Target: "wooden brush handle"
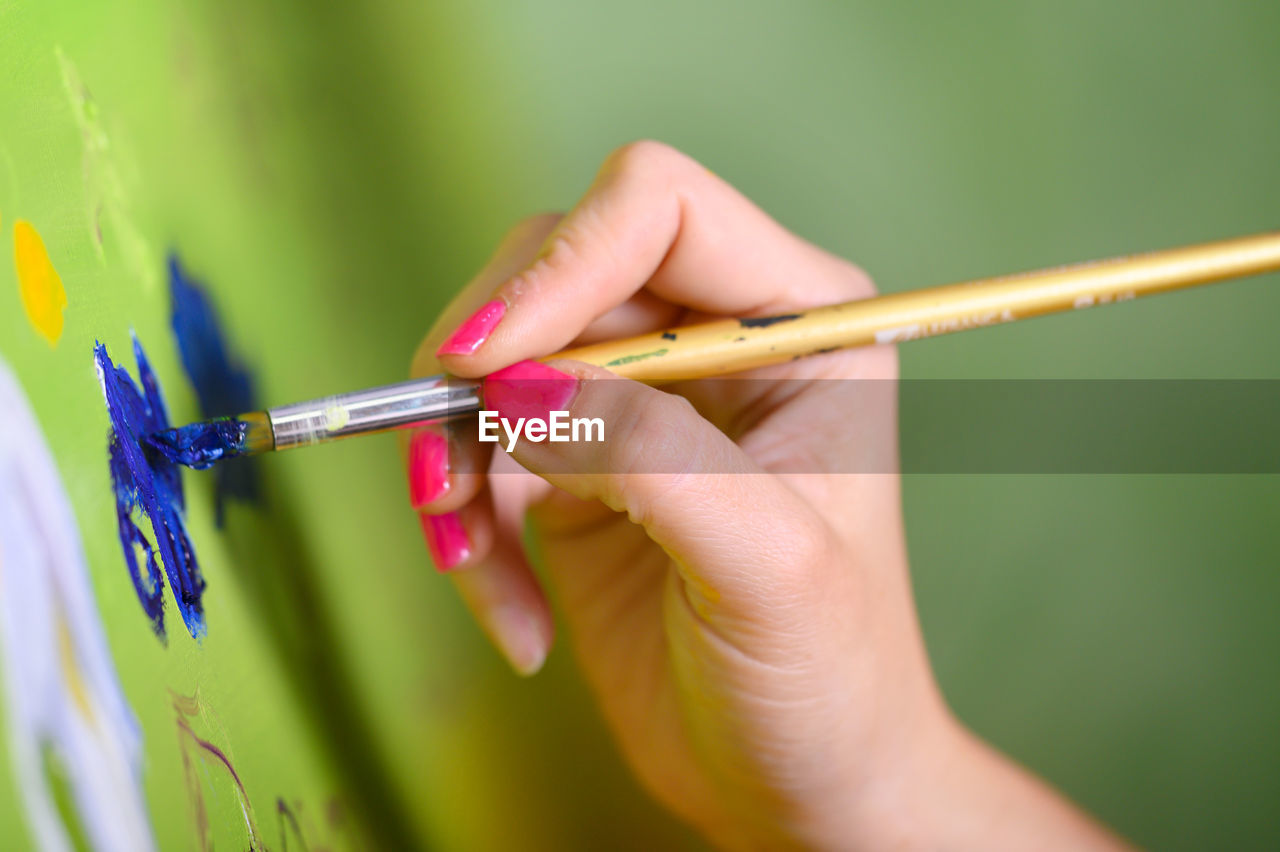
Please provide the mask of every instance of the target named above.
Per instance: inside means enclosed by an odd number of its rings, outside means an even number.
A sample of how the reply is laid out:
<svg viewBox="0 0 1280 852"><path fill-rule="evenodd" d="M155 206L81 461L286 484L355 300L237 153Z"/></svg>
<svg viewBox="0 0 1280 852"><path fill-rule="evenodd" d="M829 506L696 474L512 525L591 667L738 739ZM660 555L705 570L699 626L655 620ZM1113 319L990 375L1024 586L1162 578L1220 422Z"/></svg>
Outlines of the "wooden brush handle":
<svg viewBox="0 0 1280 852"><path fill-rule="evenodd" d="M1044 314L1127 301L1137 297L1280 269L1280 231L1265 234L888 295L765 318L727 319L567 350L554 356L599 365L623 377L649 382L680 380L732 373L839 349L883 343L890 344L1019 320Z"/></svg>

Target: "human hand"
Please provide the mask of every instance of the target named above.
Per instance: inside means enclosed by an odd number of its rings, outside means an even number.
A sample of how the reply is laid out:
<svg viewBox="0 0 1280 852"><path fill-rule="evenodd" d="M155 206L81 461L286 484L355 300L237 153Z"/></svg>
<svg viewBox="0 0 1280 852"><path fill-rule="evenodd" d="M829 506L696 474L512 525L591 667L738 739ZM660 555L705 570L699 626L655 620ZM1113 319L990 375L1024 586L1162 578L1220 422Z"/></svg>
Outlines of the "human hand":
<svg viewBox="0 0 1280 852"><path fill-rule="evenodd" d="M563 613L575 654L628 763L655 798L721 844L738 847L886 848L1019 839L1022 814L1047 812L1075 845L1103 837L1090 824L963 732L947 712L930 672L911 598L896 470L896 350L886 346L830 353L743 374L759 381L705 381L651 388L577 362L523 363L578 345L718 318L772 315L875 295L863 271L793 236L695 162L658 143L635 143L614 153L571 213L535 217L517 226L424 340L412 364L415 377L442 372L485 380L485 406L512 418L560 410L606 422L605 443L517 443L511 457L477 441L475 424L425 427L412 435L409 453L410 494L438 567L448 572L477 620L517 670L528 675L542 666L553 632L548 590ZM547 589L533 572L520 542L525 517L531 518ZM930 805L945 796L961 814L934 813ZM984 819L984 809L1018 808L1016 817ZM856 386L875 390L855 403L847 397Z"/></svg>

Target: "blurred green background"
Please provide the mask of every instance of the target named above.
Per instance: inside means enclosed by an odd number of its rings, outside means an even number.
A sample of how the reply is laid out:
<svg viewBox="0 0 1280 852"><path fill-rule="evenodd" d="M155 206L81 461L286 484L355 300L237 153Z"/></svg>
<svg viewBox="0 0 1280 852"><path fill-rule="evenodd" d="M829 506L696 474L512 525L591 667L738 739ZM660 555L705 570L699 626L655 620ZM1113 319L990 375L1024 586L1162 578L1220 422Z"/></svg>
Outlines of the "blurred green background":
<svg viewBox="0 0 1280 852"><path fill-rule="evenodd" d="M283 845L273 798L350 803L357 837L446 848L652 848L697 842L657 812L620 768L562 645L531 683L510 676L429 563L408 503L394 439L369 439L266 459L267 506L233 508L226 531L215 530L207 480L189 474L192 535L206 568L209 636L200 647L176 630L166 650L151 636L122 566L106 474L106 415L90 368L92 340L101 338L123 362L131 326L148 348L178 422L198 416L169 331L162 261L172 247L207 285L269 405L398 379L431 320L518 218L571 205L610 149L639 137L659 138L698 158L799 234L866 267L884 292L1269 229L1280 211L1280 6L1248 2L690 3L521 3L81 2L0 0L0 341L45 428L76 510L116 666L144 730L152 821L162 848L195 847L166 690L201 689L235 755L273 849ZM904 487L912 565L927 641L946 695L968 724L1140 845L1164 849L1276 848L1280 843L1279 485L1276 477L908 476ZM912 344L901 350L904 377L1280 378L1280 282L1273 276L1100 310ZM65 335L55 351L31 331L18 305L10 235L15 217L37 226L69 292ZM0 772L0 846L29 842L9 771ZM87 120L69 100L58 52L73 64L94 105ZM234 801L223 798L213 814L235 828Z"/></svg>

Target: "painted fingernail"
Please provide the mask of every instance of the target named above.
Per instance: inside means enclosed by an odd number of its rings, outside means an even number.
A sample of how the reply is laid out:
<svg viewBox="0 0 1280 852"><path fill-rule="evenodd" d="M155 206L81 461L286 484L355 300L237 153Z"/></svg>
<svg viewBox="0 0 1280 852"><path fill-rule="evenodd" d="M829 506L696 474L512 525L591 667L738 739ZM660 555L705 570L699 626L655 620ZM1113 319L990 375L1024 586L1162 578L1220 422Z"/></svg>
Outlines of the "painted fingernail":
<svg viewBox="0 0 1280 852"><path fill-rule="evenodd" d="M531 676L541 669L547 655L547 644L532 615L520 606L504 606L494 612L491 623L496 643L514 670L522 676Z"/></svg>
<svg viewBox="0 0 1280 852"><path fill-rule="evenodd" d="M419 509L444 495L450 489L448 439L438 432L430 429L421 429L411 439L408 456L408 474L411 504L415 509Z"/></svg>
<svg viewBox="0 0 1280 852"><path fill-rule="evenodd" d="M443 573L453 569L471 555L471 544L461 520L458 511L439 515L420 514L421 525L427 545L438 570Z"/></svg>
<svg viewBox="0 0 1280 852"><path fill-rule="evenodd" d="M490 335L505 313L506 303L496 298L484 304L457 328L453 334L437 349L437 355L466 355L474 353Z"/></svg>
<svg viewBox="0 0 1280 852"><path fill-rule="evenodd" d="M534 361L523 361L492 373L484 379L482 393L485 403L506 418L546 418L551 411L565 410L577 391L580 382L576 377Z"/></svg>

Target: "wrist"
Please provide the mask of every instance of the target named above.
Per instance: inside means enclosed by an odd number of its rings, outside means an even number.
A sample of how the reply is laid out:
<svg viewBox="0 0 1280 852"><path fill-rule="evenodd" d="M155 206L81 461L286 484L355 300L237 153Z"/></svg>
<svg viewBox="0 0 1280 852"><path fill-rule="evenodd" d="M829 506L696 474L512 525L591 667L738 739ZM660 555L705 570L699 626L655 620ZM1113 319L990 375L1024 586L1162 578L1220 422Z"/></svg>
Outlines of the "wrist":
<svg viewBox="0 0 1280 852"><path fill-rule="evenodd" d="M970 736L938 698L919 711L911 724L895 723L891 739L898 740L873 767L854 794L853 806L846 808L847 817L838 835L830 837L822 848L872 850L891 849L906 850L938 848L941 838L933 828L935 820L931 812L954 798L950 787L966 774L960 767L971 758L968 743Z"/></svg>
<svg viewBox="0 0 1280 852"><path fill-rule="evenodd" d="M966 775L959 767L971 758L968 733L954 720L940 698L909 703L885 704L886 730L877 735L874 742L863 740L829 751L829 779L803 794L793 790L791 804L780 807L771 817L748 827L739 820L705 832L720 849L752 849L885 850L937 849L943 833L933 829L937 819L927 811L955 797L947 790Z"/></svg>
<svg viewBox="0 0 1280 852"><path fill-rule="evenodd" d="M864 797L855 845L860 849L982 849L994 852L1032 848L1052 850L1113 850L1130 848L1041 780L968 731L945 708L936 725L919 739L919 747L896 774L890 773Z"/></svg>

